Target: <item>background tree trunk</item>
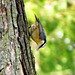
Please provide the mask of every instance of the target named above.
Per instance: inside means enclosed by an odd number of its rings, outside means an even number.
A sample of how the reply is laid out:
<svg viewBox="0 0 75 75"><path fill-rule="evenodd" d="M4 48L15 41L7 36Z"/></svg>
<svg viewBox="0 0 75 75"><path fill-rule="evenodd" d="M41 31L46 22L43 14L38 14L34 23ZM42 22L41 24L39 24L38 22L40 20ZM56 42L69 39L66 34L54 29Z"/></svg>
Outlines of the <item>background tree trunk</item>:
<svg viewBox="0 0 75 75"><path fill-rule="evenodd" d="M28 25L26 15L25 13L23 0L0 0L0 75L36 75L35 66L35 59L31 50L30 43L30 39Z"/></svg>

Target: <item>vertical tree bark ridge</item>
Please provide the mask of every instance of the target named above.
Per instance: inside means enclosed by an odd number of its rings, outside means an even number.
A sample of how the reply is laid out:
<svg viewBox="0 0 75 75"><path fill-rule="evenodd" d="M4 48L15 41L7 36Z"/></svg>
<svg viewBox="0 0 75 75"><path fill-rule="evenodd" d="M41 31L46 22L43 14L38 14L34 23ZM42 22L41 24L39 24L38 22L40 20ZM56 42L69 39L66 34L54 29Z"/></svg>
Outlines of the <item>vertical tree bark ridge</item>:
<svg viewBox="0 0 75 75"><path fill-rule="evenodd" d="M10 2L11 4L10 5L11 17L12 24L14 33L14 39L15 49L14 47L15 53L15 61L13 65L14 69L15 67L16 74L14 75L18 74L19 75L23 75L21 71L21 67L19 59L20 55L20 49L19 49L17 40L16 40L18 36L18 31L16 19L17 15L17 12L15 0L11 0Z"/></svg>
<svg viewBox="0 0 75 75"><path fill-rule="evenodd" d="M28 24L24 8L24 5L23 0L1 0L0 4L1 10L0 8L1 13L0 13L2 22L3 24L3 30L5 30L1 33L0 33L2 37L2 39L0 41L1 42L0 47L0 52L3 51L2 53L6 52L5 51L8 53L4 53L7 55L2 55L5 56L6 61L4 63L6 63L3 67L3 63L1 62L0 63L0 71L3 73L2 71L4 71L4 75L6 74L7 75L7 74L10 75L16 75L16 74L20 75L18 74L23 75L20 71L22 70L20 69L21 67L22 66L24 74L25 75L36 75L35 66L35 59L31 50L30 43L29 31ZM18 50L21 50L21 57L19 62L18 58L19 60L20 51ZM3 60L4 62L4 58L1 56L0 58L2 62ZM18 44L19 42L20 49L18 48ZM16 20L16 16L17 18L17 23ZM18 39L18 43L17 41L16 39ZM2 60L1 57L3 58ZM20 64L21 62L21 65L19 65ZM7 73L10 72L9 74ZM16 9L17 7L17 11ZM2 63L2 67L1 65ZM18 68L18 64L19 66Z"/></svg>
<svg viewBox="0 0 75 75"><path fill-rule="evenodd" d="M7 33L9 29L9 25L7 15L7 10L5 6L4 0L1 0L1 6L2 16L3 28L3 32L4 30L6 34Z"/></svg>
<svg viewBox="0 0 75 75"><path fill-rule="evenodd" d="M15 74L16 75L16 63L15 65L16 61L16 55L14 54L16 54L15 41L14 39L10 38L10 49L11 57L12 69L12 74L14 75Z"/></svg>
<svg viewBox="0 0 75 75"><path fill-rule="evenodd" d="M27 62L28 62L26 54L25 45L24 38L25 38L22 25L24 25L23 19L22 15L19 14L17 17L18 24L18 28L19 34L18 41L20 45L21 51L21 59L22 57L21 61L23 65L21 66L24 67L24 69L23 67L24 73L25 75L29 75L29 72L27 71L29 71L27 67L29 66ZM21 19L21 17L22 17L22 18Z"/></svg>
<svg viewBox="0 0 75 75"><path fill-rule="evenodd" d="M15 0L10 1L12 0L1 0L1 8L2 16L3 28L3 32L4 34L2 40L0 41L4 47L4 49L0 48L0 50L4 51L3 52L7 51L8 53L2 56L7 56L5 58L7 59L6 62L4 62L6 66L5 69L5 74L2 74L0 75L5 75L6 74L7 75L16 75L17 68L16 67L17 62L16 57L17 57L16 50L16 43L17 39L16 41L16 34L15 36L16 32L16 29L15 31L14 25L17 24L15 20L14 19L13 15L16 14L14 13L18 11L12 12L12 10L10 10L11 8L10 4L11 5L10 3L13 2L15 2ZM1 60L0 64L2 63L3 68L4 67L2 62ZM14 7L15 4L13 3L12 7ZM13 8L16 9L16 8L17 7ZM5 46L3 44L4 42ZM10 69L11 66L12 69ZM8 69L9 67L9 71L8 71ZM15 18L16 20L16 15ZM9 72L10 72L11 73L7 73ZM20 74L19 72L18 74ZM1 65L0 66L1 68Z"/></svg>
<svg viewBox="0 0 75 75"><path fill-rule="evenodd" d="M0 59L1 60L0 65L1 63L0 67L3 66L5 69L6 70L6 68L10 67L9 66L10 65L9 61L10 62L11 57L10 56L10 52L8 51L9 47L8 48L9 42L8 36L9 26L8 15L6 6L5 1L6 0L1 0L1 10L2 20L3 24L1 25L3 25L3 29L2 34L3 34L2 39L0 42L1 43L0 46L2 43L3 47L0 47L0 53L2 49L3 53L4 53L3 58L4 59ZM2 70L4 71L2 72L4 75L8 72L6 71ZM9 63L9 65L7 66L4 67L3 64L4 62L6 66L8 63ZM9 68L9 71L12 75L12 72ZM4 61L3 63L1 62ZM5 45L4 46L4 44L5 44ZM1 75L2 75L3 74L1 74ZM10 74L9 73L9 75L10 75Z"/></svg>
<svg viewBox="0 0 75 75"><path fill-rule="evenodd" d="M18 32L19 32L18 41L20 45L21 51L21 61L23 69L24 75L36 75L35 66L35 62L34 57L31 51L30 45L29 41L30 43L29 33L27 20L24 8L24 5L23 0L15 0L18 13L17 18Z"/></svg>
<svg viewBox="0 0 75 75"><path fill-rule="evenodd" d="M17 12L15 0L10 0L10 7L11 17L12 25L14 33L14 40L13 38L14 42L15 45L14 46L15 57L15 61L13 62L13 66L15 71L15 75L18 74L18 75L22 75L21 72L21 68L19 59L20 55L20 49L18 48L18 44L17 39L18 35L17 22L16 23Z"/></svg>

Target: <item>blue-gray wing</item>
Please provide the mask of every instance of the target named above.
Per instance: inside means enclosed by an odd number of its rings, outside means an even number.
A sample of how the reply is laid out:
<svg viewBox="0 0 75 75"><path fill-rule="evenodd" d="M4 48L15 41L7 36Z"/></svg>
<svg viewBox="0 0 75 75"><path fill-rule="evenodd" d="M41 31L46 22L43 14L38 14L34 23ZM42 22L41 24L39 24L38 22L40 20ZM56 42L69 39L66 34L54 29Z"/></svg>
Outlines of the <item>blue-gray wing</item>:
<svg viewBox="0 0 75 75"><path fill-rule="evenodd" d="M35 14L36 21L38 22L39 32L39 39L44 40L46 40L46 36L43 28L42 25L39 20L36 16Z"/></svg>

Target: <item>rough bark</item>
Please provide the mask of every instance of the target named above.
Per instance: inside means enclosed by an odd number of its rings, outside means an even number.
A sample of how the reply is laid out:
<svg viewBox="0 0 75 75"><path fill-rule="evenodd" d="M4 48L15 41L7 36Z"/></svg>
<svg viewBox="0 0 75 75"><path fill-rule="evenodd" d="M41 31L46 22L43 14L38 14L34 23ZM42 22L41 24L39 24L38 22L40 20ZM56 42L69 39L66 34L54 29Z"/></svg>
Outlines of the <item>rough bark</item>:
<svg viewBox="0 0 75 75"><path fill-rule="evenodd" d="M0 57L1 55L0 60L0 75L36 75L35 66L35 59L31 50L30 43L29 29L28 26L26 15L25 13L23 0L0 0Z"/></svg>
<svg viewBox="0 0 75 75"><path fill-rule="evenodd" d="M28 26L26 15L24 9L24 5L23 0L15 0L18 13L17 16L17 21L19 36L18 37L18 41L20 45L21 52L21 56L20 61L22 65L24 74L27 75L35 75L36 74L35 69L35 62L34 64L35 60L34 62L34 57L31 51L30 44L30 39L29 35Z"/></svg>

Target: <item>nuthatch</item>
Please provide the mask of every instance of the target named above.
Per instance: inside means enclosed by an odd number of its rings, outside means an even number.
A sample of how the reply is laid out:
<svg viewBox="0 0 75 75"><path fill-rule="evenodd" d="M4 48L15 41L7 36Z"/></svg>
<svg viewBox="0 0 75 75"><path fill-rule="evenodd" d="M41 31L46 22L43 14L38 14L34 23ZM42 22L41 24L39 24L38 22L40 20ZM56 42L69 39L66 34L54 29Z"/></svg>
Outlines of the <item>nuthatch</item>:
<svg viewBox="0 0 75 75"><path fill-rule="evenodd" d="M35 20L36 18L35 24L31 25L31 37L38 45L38 46L37 50L45 45L46 43L47 42L45 33L43 28L39 20L36 16L35 14Z"/></svg>

